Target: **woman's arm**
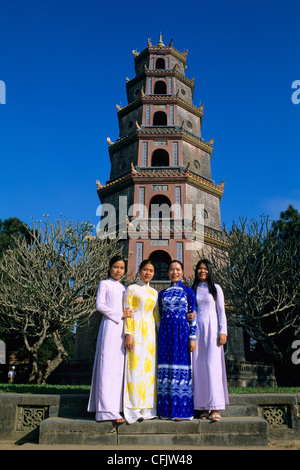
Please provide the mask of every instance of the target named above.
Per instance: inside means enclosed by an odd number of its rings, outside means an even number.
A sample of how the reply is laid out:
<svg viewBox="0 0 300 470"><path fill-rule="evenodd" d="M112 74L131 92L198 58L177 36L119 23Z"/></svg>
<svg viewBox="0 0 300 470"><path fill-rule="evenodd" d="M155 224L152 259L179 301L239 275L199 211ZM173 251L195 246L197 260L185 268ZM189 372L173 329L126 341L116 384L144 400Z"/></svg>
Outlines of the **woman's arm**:
<svg viewBox="0 0 300 470"><path fill-rule="evenodd" d="M218 319L218 346L225 345L227 341L227 320L225 310L224 294L220 286L216 284L217 293L216 308Z"/></svg>
<svg viewBox="0 0 300 470"><path fill-rule="evenodd" d="M133 350L134 346L133 333L133 325L134 327L133 321L132 314L131 316L127 316L124 323L125 345L125 349L129 350L129 351ZM132 313L132 294L129 289L127 289L124 295L123 304L124 310L125 312L128 308Z"/></svg>
<svg viewBox="0 0 300 470"><path fill-rule="evenodd" d="M105 282L101 281L99 284L97 292L96 303L96 310L103 314L115 323L119 325L120 319L121 321L120 313L115 311L115 310L110 308L107 304L107 286Z"/></svg>
<svg viewBox="0 0 300 470"><path fill-rule="evenodd" d="M154 319L155 323L156 331L160 330L159 329L160 321L160 312L158 299L157 299L153 312Z"/></svg>
<svg viewBox="0 0 300 470"><path fill-rule="evenodd" d="M195 292L190 288L189 287L187 292L188 302L188 314L191 315L192 313L196 313L196 299ZM196 315L194 315L194 317L189 323L189 327L190 331L189 336L190 341L194 341L196 340L196 336L197 324Z"/></svg>
<svg viewBox="0 0 300 470"><path fill-rule="evenodd" d="M218 319L218 333L221 334L227 335L227 320L225 310L224 295L222 290L220 286L216 284L217 293L216 308Z"/></svg>
<svg viewBox="0 0 300 470"><path fill-rule="evenodd" d="M127 289L124 295L123 302L123 306L124 312L126 309L130 309L132 312L132 302L133 296L129 289ZM127 334L132 334L133 332L133 319L132 315L125 318L124 327L124 333Z"/></svg>

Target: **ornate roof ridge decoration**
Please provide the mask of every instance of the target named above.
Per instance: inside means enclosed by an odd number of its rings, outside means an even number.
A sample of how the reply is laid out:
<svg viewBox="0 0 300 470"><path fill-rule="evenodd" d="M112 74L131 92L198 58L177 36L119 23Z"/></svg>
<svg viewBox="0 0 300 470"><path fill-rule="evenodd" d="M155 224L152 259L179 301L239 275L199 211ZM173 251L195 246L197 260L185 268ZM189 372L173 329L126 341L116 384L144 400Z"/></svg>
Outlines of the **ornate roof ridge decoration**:
<svg viewBox="0 0 300 470"><path fill-rule="evenodd" d="M179 105L186 109L188 109L192 112L194 112L199 115L203 116L204 112L203 113L204 104L198 107L191 103L187 102L178 96L178 93L170 95L166 95L144 94L143 90L141 90L141 94L138 98L133 101L122 107L118 104L116 105L117 111L120 116L127 112L132 108L138 107L141 103L145 103L153 101L166 101L175 102L177 101Z"/></svg>
<svg viewBox="0 0 300 470"><path fill-rule="evenodd" d="M200 114L203 115L204 104L203 104L199 107L198 107L193 104L191 104L185 101L181 98L176 95L179 102L182 103L183 107L187 108L187 107L196 111Z"/></svg>
<svg viewBox="0 0 300 470"><path fill-rule="evenodd" d="M108 182L102 186L98 180L96 182L98 194L115 186L135 178L167 178L171 177L180 178L195 184L200 183L203 188L216 194L221 198L223 194L225 182L224 179L219 186L214 183L193 172L189 169L189 165L182 171L182 167L150 167L146 168L136 167L131 162L131 170L124 175Z"/></svg>
<svg viewBox="0 0 300 470"><path fill-rule="evenodd" d="M204 240L207 244L216 245L217 245L225 250L230 246L230 244L224 240L220 237L219 237L204 233Z"/></svg>
<svg viewBox="0 0 300 470"><path fill-rule="evenodd" d="M146 48L141 52L140 53L135 50L132 51L135 61L140 59L149 51L153 52L154 51L158 51L167 53L170 52L177 56L184 62L186 62L186 57L188 52L187 48L185 51L181 52L174 48L173 45L173 40L172 38L168 46L165 46L162 40L162 35L160 34L159 43L155 47L151 42L151 38L148 39L148 47Z"/></svg>
<svg viewBox="0 0 300 470"><path fill-rule="evenodd" d="M168 127L164 126L160 127L148 126L142 126L138 125L136 128L123 136L118 138L116 142L109 142L109 152L115 151L127 143L131 140L135 141L141 137L145 137L168 135L173 135L174 137L183 138L185 141L197 146L199 148L206 151L211 155L213 150L214 137L208 143L201 137L195 135L185 129L181 126L170 126Z"/></svg>
<svg viewBox="0 0 300 470"><path fill-rule="evenodd" d="M223 179L219 185L217 185L214 183L193 172L191 172L188 168L186 171L185 169L185 174L190 178L205 185L206 186L218 191L221 195L222 193L223 195L225 182Z"/></svg>
<svg viewBox="0 0 300 470"><path fill-rule="evenodd" d="M192 88L196 87L195 86L195 80L194 78L190 79L183 74L177 70L173 69L149 69L145 70L141 73L132 78L133 79L126 78L126 88L133 86L138 82L148 75L168 74L168 75L172 74L182 81L189 85Z"/></svg>
<svg viewBox="0 0 300 470"><path fill-rule="evenodd" d="M114 186L132 179L132 174L133 173L129 172L124 175L120 177L107 182L106 183L105 185L101 185L101 184L98 179L97 181L96 179L97 191L98 194L103 191L109 189Z"/></svg>
<svg viewBox="0 0 300 470"><path fill-rule="evenodd" d="M202 137L199 137L194 134L193 134L189 131L185 129L182 129L183 133L184 133L191 136L192 137L196 139L201 141L201 142L206 144L210 146L212 149L214 142L214 138L211 138L210 141L206 142Z"/></svg>

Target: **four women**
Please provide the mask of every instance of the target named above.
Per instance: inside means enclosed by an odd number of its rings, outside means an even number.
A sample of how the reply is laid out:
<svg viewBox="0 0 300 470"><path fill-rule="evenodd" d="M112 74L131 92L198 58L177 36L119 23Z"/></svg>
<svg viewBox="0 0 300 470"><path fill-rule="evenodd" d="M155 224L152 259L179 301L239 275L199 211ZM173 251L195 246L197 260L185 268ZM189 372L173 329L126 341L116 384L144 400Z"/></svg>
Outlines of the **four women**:
<svg viewBox="0 0 300 470"><path fill-rule="evenodd" d="M125 272L125 261L119 257L110 261L110 278L106 281L100 281L96 304L97 310L103 313L104 317L99 330L88 410L96 412L96 420L114 420L118 423L126 421L130 423L143 419L151 419L157 416L176 420L193 419L195 410L201 410L200 418L208 418L211 411L211 418L215 420L220 418L219 412L228 402L226 375L223 346L226 342L227 332L223 293L220 287L213 282L210 263L206 260L199 261L196 267L193 288L188 288L182 284L183 268L181 261L172 261L168 270L171 286L159 292L149 286L156 269L150 260L143 261L139 268L140 282L125 289L119 281ZM120 414L123 409L125 418Z"/></svg>

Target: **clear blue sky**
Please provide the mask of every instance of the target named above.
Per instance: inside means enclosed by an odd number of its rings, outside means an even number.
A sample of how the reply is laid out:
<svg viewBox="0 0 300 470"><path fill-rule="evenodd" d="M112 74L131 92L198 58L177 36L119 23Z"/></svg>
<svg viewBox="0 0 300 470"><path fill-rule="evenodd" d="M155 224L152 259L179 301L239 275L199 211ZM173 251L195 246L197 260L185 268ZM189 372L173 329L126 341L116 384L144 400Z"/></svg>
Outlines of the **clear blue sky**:
<svg viewBox="0 0 300 470"><path fill-rule="evenodd" d="M126 105L126 77L134 78L133 48L140 52L146 48L148 38L157 44L160 31L166 45L173 37L173 46L180 51L188 49L186 76L195 79L194 105L204 104L203 138L208 141L214 136L215 140L212 162L212 175L215 182L226 181L221 207L222 222L228 227L241 216L252 218L268 213L274 219L291 203L300 211L300 105L292 104L292 83L300 78L300 0L212 0L170 1L156 2L84 0L2 0L0 10L0 79L6 84L6 104L0 105L0 219L16 216L31 226L32 218L41 219L45 213L54 219L62 215L74 220L89 220L97 225L96 209L99 204L95 182L98 178L103 185L109 178L110 164L106 138L116 141L119 135L116 104Z"/></svg>

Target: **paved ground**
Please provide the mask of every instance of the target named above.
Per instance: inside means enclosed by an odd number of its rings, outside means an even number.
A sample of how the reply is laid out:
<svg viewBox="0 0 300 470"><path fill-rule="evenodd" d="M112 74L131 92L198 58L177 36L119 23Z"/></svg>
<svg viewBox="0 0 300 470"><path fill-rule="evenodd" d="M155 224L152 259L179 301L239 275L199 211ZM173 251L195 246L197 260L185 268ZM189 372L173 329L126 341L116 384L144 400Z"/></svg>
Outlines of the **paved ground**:
<svg viewBox="0 0 300 470"><path fill-rule="evenodd" d="M55 450L53 451L62 450L72 451L75 450L105 450L105 451L109 450L116 452L125 450L128 451L132 450L134 451L145 450L153 452L166 450L170 452L179 451L194 451L205 450L209 451L222 450L247 450L245 451L254 450L300 450L300 441L271 440L267 446L253 447L217 447L177 446L172 446L172 448L163 446L157 446L153 447L149 446L144 447L142 446L136 446L133 448L129 446L123 446L87 445L40 445L36 443L25 443L21 445L17 445L12 441L0 441L0 450L12 450L16 451L23 450L27 450L31 451L38 450Z"/></svg>

